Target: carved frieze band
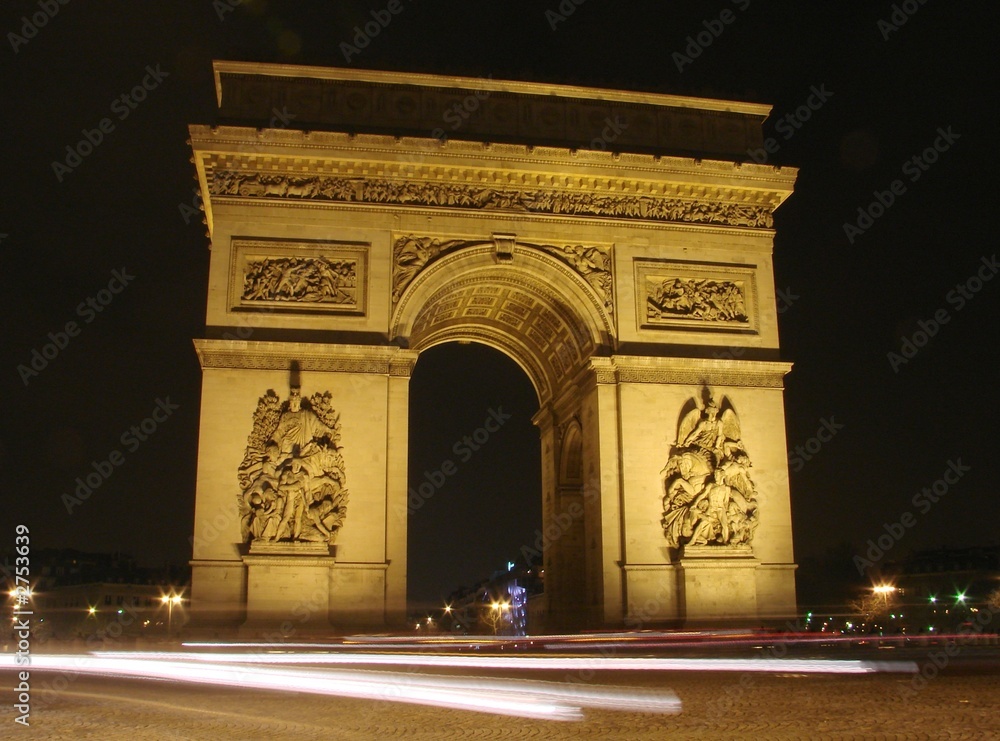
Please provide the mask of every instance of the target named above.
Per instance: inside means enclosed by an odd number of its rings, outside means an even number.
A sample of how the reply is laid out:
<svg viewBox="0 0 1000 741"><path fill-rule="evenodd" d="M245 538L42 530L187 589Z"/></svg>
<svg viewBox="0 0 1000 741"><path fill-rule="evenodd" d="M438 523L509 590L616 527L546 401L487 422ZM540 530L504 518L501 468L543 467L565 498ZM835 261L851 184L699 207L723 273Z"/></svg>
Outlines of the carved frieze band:
<svg viewBox="0 0 1000 741"><path fill-rule="evenodd" d="M393 249L393 304L397 303L407 287L421 271L439 257L466 247L486 244L486 240L443 239L438 237L407 235L396 238ZM528 243L517 241L516 246L544 251L572 269L585 281L599 298L608 312L613 315L614 309L610 251L607 247L576 244L559 246ZM497 251L509 256L502 261L510 261L515 240L509 235L494 235Z"/></svg>
<svg viewBox="0 0 1000 741"><path fill-rule="evenodd" d="M269 198L413 206L431 206L483 210L498 210L532 213L704 224L769 229L773 227L772 207L768 206L617 193L600 193L589 190L572 191L535 188L496 187L464 183L421 182L383 178L361 178L218 170L213 173L210 191L216 197Z"/></svg>

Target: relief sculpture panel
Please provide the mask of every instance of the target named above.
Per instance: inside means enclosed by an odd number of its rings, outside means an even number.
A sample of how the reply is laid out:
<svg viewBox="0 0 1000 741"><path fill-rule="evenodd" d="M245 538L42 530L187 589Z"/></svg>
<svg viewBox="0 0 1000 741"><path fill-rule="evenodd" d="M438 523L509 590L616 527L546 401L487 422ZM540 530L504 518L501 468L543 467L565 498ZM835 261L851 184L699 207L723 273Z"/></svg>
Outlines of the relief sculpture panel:
<svg viewBox="0 0 1000 741"><path fill-rule="evenodd" d="M698 409L695 399L690 399L679 423L677 437L661 475L664 495L662 524L667 546L676 549L684 545L731 546L749 546L758 522L757 490L750 476L751 462L741 438L741 426L735 411L725 396L720 409L707 387L703 392L704 406Z"/></svg>
<svg viewBox="0 0 1000 741"><path fill-rule="evenodd" d="M677 262L662 260L638 260L635 271L637 324L644 329L689 329L714 331L757 332L755 266Z"/></svg>
<svg viewBox="0 0 1000 741"><path fill-rule="evenodd" d="M293 386L286 401L282 402L274 391L270 390L260 398L254 416L254 426L237 476L240 488L238 504L243 542L321 542L333 544L345 518L348 498L344 461L341 453L339 414L332 409L330 393L315 393L306 400L298 387Z"/></svg>
<svg viewBox="0 0 1000 741"><path fill-rule="evenodd" d="M341 243L296 242L283 240L261 240L233 239L232 251L230 305L233 310L301 311L358 314L365 311L366 264L367 250L365 246Z"/></svg>

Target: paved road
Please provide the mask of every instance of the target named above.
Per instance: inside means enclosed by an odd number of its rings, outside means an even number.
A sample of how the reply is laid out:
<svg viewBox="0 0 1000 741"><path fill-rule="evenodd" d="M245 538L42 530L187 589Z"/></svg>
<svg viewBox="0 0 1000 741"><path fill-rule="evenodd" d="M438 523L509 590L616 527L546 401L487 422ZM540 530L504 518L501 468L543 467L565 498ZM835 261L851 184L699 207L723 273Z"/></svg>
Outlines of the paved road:
<svg viewBox="0 0 1000 741"><path fill-rule="evenodd" d="M684 702L683 714L672 716L586 710L583 722L568 723L530 720L404 704L318 697L304 694L218 688L162 682L76 676L59 692L41 689L57 677L34 671L30 730L12 723L14 673L0 671L0 701L6 710L0 738L87 739L212 739L392 739L506 738L553 739L749 739L1000 739L1000 673L995 668L941 675L915 691L910 678L892 674L822 676L688 673L599 673L586 679L590 682L645 687L671 687ZM565 672L541 677L532 672L531 678L567 679Z"/></svg>

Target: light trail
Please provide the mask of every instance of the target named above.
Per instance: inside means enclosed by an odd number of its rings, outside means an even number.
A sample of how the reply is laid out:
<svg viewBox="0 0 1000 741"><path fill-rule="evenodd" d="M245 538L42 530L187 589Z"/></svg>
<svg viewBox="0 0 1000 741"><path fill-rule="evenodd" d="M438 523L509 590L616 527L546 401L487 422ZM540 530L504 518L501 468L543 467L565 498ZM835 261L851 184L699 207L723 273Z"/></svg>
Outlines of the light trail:
<svg viewBox="0 0 1000 741"><path fill-rule="evenodd" d="M280 668L240 665L193 659L192 654L174 654L171 659L145 654L64 655L36 655L32 657L32 671L59 671L108 676L120 676L268 690L303 692L375 700L393 701L529 718L565 721L581 720L583 707L667 714L680 713L681 701L669 690L644 691L625 687L587 686L565 683L506 679L450 677L376 671ZM14 656L0 656L0 668L16 668Z"/></svg>
<svg viewBox="0 0 1000 741"><path fill-rule="evenodd" d="M150 657L195 660L236 663L351 665L400 665L460 668L548 670L675 671L728 671L733 672L863 674L879 672L916 673L919 667L912 661L883 661L836 659L740 658L651 658L600 656L588 657L491 655L483 656L416 654L320 653L295 653L288 650L291 646L268 643L232 644L192 644L188 647L262 649L253 653L150 653ZM105 656L126 655L111 653L100 653Z"/></svg>

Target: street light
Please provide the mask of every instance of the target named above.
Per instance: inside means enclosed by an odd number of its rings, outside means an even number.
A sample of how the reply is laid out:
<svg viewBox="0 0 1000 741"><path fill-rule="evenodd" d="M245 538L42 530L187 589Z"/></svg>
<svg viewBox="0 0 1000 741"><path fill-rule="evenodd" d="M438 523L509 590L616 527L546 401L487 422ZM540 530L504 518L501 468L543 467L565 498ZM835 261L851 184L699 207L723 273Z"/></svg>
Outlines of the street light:
<svg viewBox="0 0 1000 741"><path fill-rule="evenodd" d="M168 606L168 636L170 636L172 632L172 612L174 605L180 604L182 600L181 596L175 594L173 595L164 595L160 598L162 603Z"/></svg>

